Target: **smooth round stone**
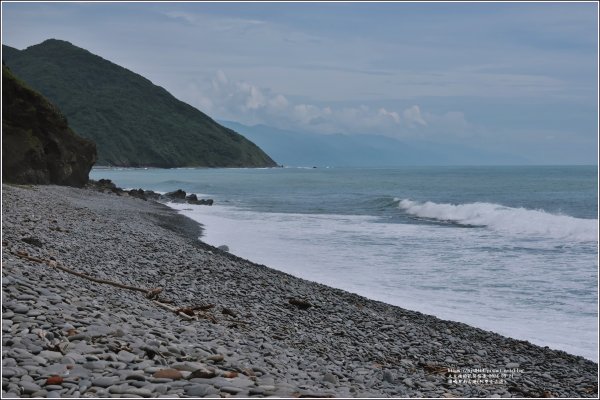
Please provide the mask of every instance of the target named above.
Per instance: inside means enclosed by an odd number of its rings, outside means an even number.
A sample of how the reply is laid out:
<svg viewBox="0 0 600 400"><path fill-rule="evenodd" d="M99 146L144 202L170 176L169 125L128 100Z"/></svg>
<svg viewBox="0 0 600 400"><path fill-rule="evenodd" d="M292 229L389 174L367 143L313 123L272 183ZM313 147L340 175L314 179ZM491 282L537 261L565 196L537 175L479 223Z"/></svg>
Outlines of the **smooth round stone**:
<svg viewBox="0 0 600 400"><path fill-rule="evenodd" d="M225 386L220 388L220 391L227 393L233 394L234 395L239 393L243 391L241 388L232 386Z"/></svg>
<svg viewBox="0 0 600 400"><path fill-rule="evenodd" d="M105 388L114 385L120 381L121 380L117 377L113 376L105 376L107 377L102 377L92 380L91 385Z"/></svg>
<svg viewBox="0 0 600 400"><path fill-rule="evenodd" d="M42 389L41 388L40 386L32 382L22 380L19 384L22 388L22 392L25 394L32 394Z"/></svg>
<svg viewBox="0 0 600 400"><path fill-rule="evenodd" d="M105 369L108 363L109 362L103 361L94 361L90 362L87 362L83 364L83 367L87 369L94 370L98 369L103 370Z"/></svg>
<svg viewBox="0 0 600 400"><path fill-rule="evenodd" d="M127 390L132 389L134 389L126 383L123 384L110 386L108 390L110 394L123 394L127 392Z"/></svg>
<svg viewBox="0 0 600 400"><path fill-rule="evenodd" d="M6 358L2 360L2 363L3 367L16 367L17 365L16 360L13 358Z"/></svg>
<svg viewBox="0 0 600 400"><path fill-rule="evenodd" d="M394 375L389 370L388 372L387 370L383 372L383 380L390 383L394 383L395 379Z"/></svg>
<svg viewBox="0 0 600 400"><path fill-rule="evenodd" d="M146 389L148 385L152 385L145 381L141 381L133 380L131 381L127 381L128 384L137 388L142 388L146 387Z"/></svg>
<svg viewBox="0 0 600 400"><path fill-rule="evenodd" d="M10 378L16 375L17 373L16 369L15 368L7 367L3 367L2 370L2 377L5 378Z"/></svg>
<svg viewBox="0 0 600 400"><path fill-rule="evenodd" d="M44 358L50 361L58 361L63 358L63 354L59 352L44 350L46 351L43 351L39 352L39 356Z"/></svg>
<svg viewBox="0 0 600 400"><path fill-rule="evenodd" d="M18 303L13 307L13 311L14 313L25 314L30 310L29 307L24 304L20 303Z"/></svg>
<svg viewBox="0 0 600 400"><path fill-rule="evenodd" d="M125 363L130 363L134 361L138 358L135 354L128 352L124 350L121 350L117 355L117 359Z"/></svg>
<svg viewBox="0 0 600 400"><path fill-rule="evenodd" d="M82 355L74 352L70 352L65 355L65 358L67 358L73 361L74 363L81 364L86 362L86 358ZM65 364L69 364L70 363L64 362L64 359L63 359L60 361Z"/></svg>
<svg viewBox="0 0 600 400"><path fill-rule="evenodd" d="M220 392L211 385L207 384L195 384L185 388L185 394L189 396L196 397L203 397L210 394L217 394Z"/></svg>
<svg viewBox="0 0 600 400"><path fill-rule="evenodd" d="M126 391L125 394L130 395L135 395L145 397L151 397L152 395L152 391L148 389L142 388L131 388Z"/></svg>
<svg viewBox="0 0 600 400"><path fill-rule="evenodd" d="M163 384L157 384L156 386L155 384L153 391L160 394L165 394L169 389L169 387L167 385Z"/></svg>
<svg viewBox="0 0 600 400"><path fill-rule="evenodd" d="M38 364L43 365L41 366L45 366L48 364L48 360L43 357L38 356L34 356L30 358Z"/></svg>
<svg viewBox="0 0 600 400"><path fill-rule="evenodd" d="M58 391L51 391L47 393L46 398L61 398L61 393Z"/></svg>
<svg viewBox="0 0 600 400"><path fill-rule="evenodd" d="M63 364L53 364L53 365L46 367L39 368L38 371L39 374L44 376L53 375L61 375L65 373L68 369L68 366Z"/></svg>
<svg viewBox="0 0 600 400"><path fill-rule="evenodd" d="M83 392L84 391L88 389L92 385L91 381L87 379L84 379L79 381L79 390Z"/></svg>
<svg viewBox="0 0 600 400"><path fill-rule="evenodd" d="M62 330L65 331L65 332L75 328L72 324L68 323L66 323L62 326Z"/></svg>
<svg viewBox="0 0 600 400"><path fill-rule="evenodd" d="M28 347L30 352L35 355L39 355L43 350L44 349L40 346L34 345L29 345Z"/></svg>
<svg viewBox="0 0 600 400"><path fill-rule="evenodd" d="M146 376L138 372L133 372L129 371L124 374L122 372L121 376L125 376L125 380L144 381L146 380Z"/></svg>

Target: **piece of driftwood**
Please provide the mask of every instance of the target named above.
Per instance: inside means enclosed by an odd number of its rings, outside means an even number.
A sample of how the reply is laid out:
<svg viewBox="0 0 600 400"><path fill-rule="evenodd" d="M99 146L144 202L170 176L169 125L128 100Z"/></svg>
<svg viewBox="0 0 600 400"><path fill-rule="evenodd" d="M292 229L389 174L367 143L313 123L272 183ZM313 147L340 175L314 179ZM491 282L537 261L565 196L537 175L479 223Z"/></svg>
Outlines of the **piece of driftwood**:
<svg viewBox="0 0 600 400"><path fill-rule="evenodd" d="M167 305L168 304L161 303L155 300L152 302L159 306L176 314L187 320L193 320L194 318L187 315L183 313L178 311L179 310L175 308Z"/></svg>
<svg viewBox="0 0 600 400"><path fill-rule="evenodd" d="M214 307L214 304L201 305L190 307L186 307L176 308L165 304L168 300L164 302L158 301L158 295L163 292L163 288L156 288L146 289L128 285L117 282L97 278L83 273L78 272L64 266L60 265L57 261L38 258L31 256L26 251L10 251L10 253L27 260L46 265L97 283L105 284L125 289L144 293L146 297L151 300L158 306L172 312L186 320L197 320L200 318L209 320L213 323L217 323L216 318L211 314L205 311ZM196 309L200 312L195 313Z"/></svg>

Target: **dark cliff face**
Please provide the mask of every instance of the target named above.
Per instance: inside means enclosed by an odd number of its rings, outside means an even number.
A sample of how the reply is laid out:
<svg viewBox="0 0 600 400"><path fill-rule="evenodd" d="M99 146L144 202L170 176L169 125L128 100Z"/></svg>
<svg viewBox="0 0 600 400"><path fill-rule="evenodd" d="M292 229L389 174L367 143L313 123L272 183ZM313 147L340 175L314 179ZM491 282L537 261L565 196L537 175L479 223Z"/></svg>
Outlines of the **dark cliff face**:
<svg viewBox="0 0 600 400"><path fill-rule="evenodd" d="M3 46L3 57L8 67L31 87L56 104L67 117L70 125L78 134L95 142L98 148L98 164L131 167L142 166L165 167L269 167L276 166L275 162L256 145L241 135L220 125L207 115L174 97L164 89L137 74L65 41L51 39L23 50Z"/></svg>
<svg viewBox="0 0 600 400"><path fill-rule="evenodd" d="M66 119L57 108L38 93L28 88L12 74L10 70L3 65L2 78L2 106L3 110L2 127L2 177L5 182L36 184L54 184L80 187L87 183L89 171L96 160L96 145L91 141L77 136L68 126Z"/></svg>

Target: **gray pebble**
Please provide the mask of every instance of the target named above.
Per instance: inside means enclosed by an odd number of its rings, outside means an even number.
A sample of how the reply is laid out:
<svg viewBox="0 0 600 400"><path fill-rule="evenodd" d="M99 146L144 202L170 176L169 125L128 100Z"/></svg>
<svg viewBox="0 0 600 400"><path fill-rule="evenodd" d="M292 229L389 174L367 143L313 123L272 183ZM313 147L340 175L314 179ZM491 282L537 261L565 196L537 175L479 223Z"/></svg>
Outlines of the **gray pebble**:
<svg viewBox="0 0 600 400"><path fill-rule="evenodd" d="M29 311L29 307L26 305L21 303L17 303L12 309L14 313L25 314Z"/></svg>
<svg viewBox="0 0 600 400"><path fill-rule="evenodd" d="M208 384L194 384L185 388L186 395L194 397L203 397L210 394L218 394L219 390L216 389L212 386Z"/></svg>
<svg viewBox="0 0 600 400"><path fill-rule="evenodd" d="M91 385L106 388L110 386L115 385L120 380L118 377L114 376L107 376L103 377L97 378L91 381Z"/></svg>

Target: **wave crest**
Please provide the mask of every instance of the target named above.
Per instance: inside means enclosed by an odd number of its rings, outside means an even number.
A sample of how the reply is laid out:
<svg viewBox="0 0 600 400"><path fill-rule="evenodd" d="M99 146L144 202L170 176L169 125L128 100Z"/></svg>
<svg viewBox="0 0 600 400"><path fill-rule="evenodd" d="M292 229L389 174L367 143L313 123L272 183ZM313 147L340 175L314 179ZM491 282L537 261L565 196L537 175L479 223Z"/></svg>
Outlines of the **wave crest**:
<svg viewBox="0 0 600 400"><path fill-rule="evenodd" d="M553 214L540 210L534 210L522 208L513 208L497 204L480 202L463 204L455 204L427 202L418 202L407 199L397 199L399 208L403 210L408 214L415 216L439 221L456 223L467 226L484 226L490 229L507 233L534 236L539 236L580 241L598 241L598 220L578 218L570 216Z"/></svg>

